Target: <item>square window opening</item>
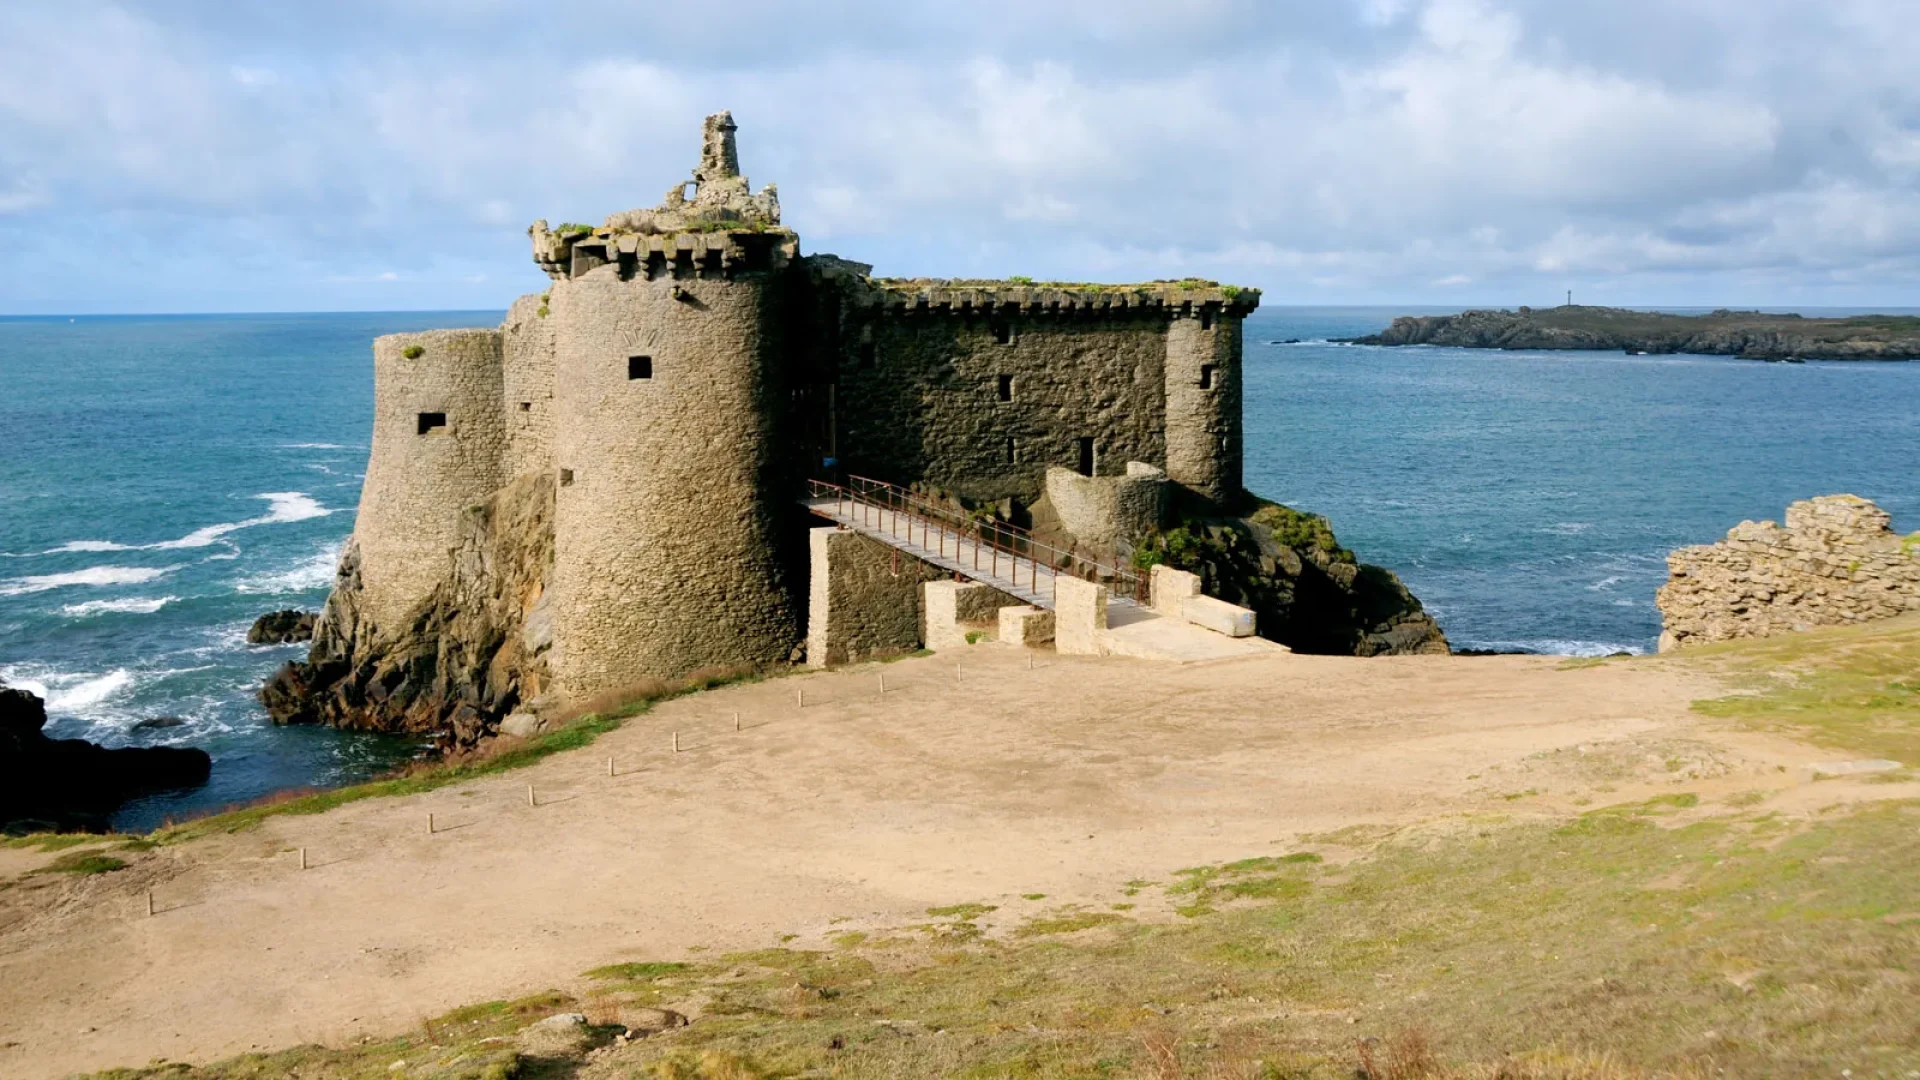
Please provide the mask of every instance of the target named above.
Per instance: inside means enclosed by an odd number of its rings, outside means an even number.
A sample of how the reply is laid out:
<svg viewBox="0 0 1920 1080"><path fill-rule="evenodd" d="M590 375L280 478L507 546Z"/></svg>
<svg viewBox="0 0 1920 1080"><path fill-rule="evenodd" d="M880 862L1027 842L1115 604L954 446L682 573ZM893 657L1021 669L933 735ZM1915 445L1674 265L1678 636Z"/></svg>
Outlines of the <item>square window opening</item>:
<svg viewBox="0 0 1920 1080"><path fill-rule="evenodd" d="M446 427L447 421L445 412L420 412L417 417L417 434L424 435L434 430Z"/></svg>
<svg viewBox="0 0 1920 1080"><path fill-rule="evenodd" d="M877 349L875 344L869 341L860 343L858 354L858 366L863 369L871 369L877 366Z"/></svg>
<svg viewBox="0 0 1920 1080"><path fill-rule="evenodd" d="M995 342L1007 346L1013 342L1013 330L1011 324L1004 321L996 321L991 324Z"/></svg>
<svg viewBox="0 0 1920 1080"><path fill-rule="evenodd" d="M1200 374L1200 388L1204 390L1215 390L1217 366L1210 364L1201 365Z"/></svg>
<svg viewBox="0 0 1920 1080"><path fill-rule="evenodd" d="M559 469L559 482L561 487L571 486L574 482L574 474L573 470L566 468Z"/></svg>
<svg viewBox="0 0 1920 1080"><path fill-rule="evenodd" d="M649 356L640 355L628 357L628 378L632 380L651 379L653 375L653 359Z"/></svg>
<svg viewBox="0 0 1920 1080"><path fill-rule="evenodd" d="M531 408L531 401L523 401L518 403L518 410L522 412L529 412Z"/></svg>
<svg viewBox="0 0 1920 1080"><path fill-rule="evenodd" d="M1212 329L1214 319L1214 315L1211 307L1204 307L1200 314L1201 328L1203 331Z"/></svg>
<svg viewBox="0 0 1920 1080"><path fill-rule="evenodd" d="M1002 374L997 377L997 388L998 400L1005 402L1013 401L1013 375Z"/></svg>

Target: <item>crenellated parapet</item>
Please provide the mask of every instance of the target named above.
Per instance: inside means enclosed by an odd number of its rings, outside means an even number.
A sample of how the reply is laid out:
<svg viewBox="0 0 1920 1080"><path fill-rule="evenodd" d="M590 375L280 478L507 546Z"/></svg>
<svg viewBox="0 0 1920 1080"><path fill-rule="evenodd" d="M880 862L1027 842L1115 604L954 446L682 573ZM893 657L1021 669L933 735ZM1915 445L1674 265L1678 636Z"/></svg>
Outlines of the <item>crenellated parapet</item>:
<svg viewBox="0 0 1920 1080"><path fill-rule="evenodd" d="M529 228L534 261L554 280L571 280L611 264L623 280L638 277L648 281L661 279L728 278L747 272L769 272L783 269L798 257L798 235L781 228L728 227L672 233L644 233L618 228L563 227L554 231L542 219Z"/></svg>
<svg viewBox="0 0 1920 1080"><path fill-rule="evenodd" d="M1211 313L1243 318L1258 307L1261 291L1195 279L1124 285L1084 283L1035 283L1018 280L911 279L862 278L847 296L852 305L899 314L965 315L972 312L1037 314L1070 313L1100 314L1143 313L1167 316L1192 316Z"/></svg>

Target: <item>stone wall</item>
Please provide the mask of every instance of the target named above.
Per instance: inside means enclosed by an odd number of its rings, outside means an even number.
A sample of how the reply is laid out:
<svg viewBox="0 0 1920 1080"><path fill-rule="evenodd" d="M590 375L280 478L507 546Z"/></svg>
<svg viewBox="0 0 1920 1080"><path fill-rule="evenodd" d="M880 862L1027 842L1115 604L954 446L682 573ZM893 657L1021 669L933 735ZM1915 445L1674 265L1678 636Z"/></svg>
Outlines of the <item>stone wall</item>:
<svg viewBox="0 0 1920 1080"><path fill-rule="evenodd" d="M921 585L948 576L942 569L902 555L887 545L853 531L827 527L809 530L810 564L807 653L808 666L820 668L912 651L924 641Z"/></svg>
<svg viewBox="0 0 1920 1080"><path fill-rule="evenodd" d="M554 325L548 317L546 295L526 295L514 302L501 328L503 379L501 408L507 436L505 471L508 476L552 470L554 418Z"/></svg>
<svg viewBox="0 0 1920 1080"><path fill-rule="evenodd" d="M507 437L502 412L501 333L492 329L432 331L381 336L374 344L375 402L370 456L354 532L364 590L363 615L377 625L393 625L428 596L450 573L450 552L458 541L462 513L481 503L507 480L503 467Z"/></svg>
<svg viewBox="0 0 1920 1080"><path fill-rule="evenodd" d="M1776 634L1820 626L1862 622L1920 610L1920 533L1905 537L1892 532L1890 516L1868 500L1851 495L1829 495L1795 503L1788 507L1784 529L1772 521L1740 523L1720 543L1683 548L1667 557L1671 576L1656 597L1665 622L1659 648L1663 651L1694 644Z"/></svg>

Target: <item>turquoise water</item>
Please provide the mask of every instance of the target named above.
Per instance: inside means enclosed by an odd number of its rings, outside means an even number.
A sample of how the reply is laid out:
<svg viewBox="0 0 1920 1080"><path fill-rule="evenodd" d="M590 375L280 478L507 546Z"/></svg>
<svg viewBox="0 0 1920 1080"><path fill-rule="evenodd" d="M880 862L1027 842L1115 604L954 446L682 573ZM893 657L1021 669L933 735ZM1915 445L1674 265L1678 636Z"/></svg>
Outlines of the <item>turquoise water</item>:
<svg viewBox="0 0 1920 1080"><path fill-rule="evenodd" d="M371 399L370 338L399 330L497 324L499 312L0 320L0 636L0 677L47 697L53 734L114 744L185 743L209 748L217 764L207 789L133 804L118 819L126 829L292 787L333 785L361 778L415 751L406 740L269 726L252 695L267 673L304 647L247 647L243 633L255 615L281 607L317 608L352 520L366 455ZM1330 516L1341 538L1365 558L1397 570L1436 614L1457 646L1582 653L1651 648L1659 627L1652 601L1671 547L1714 539L1743 517L1777 517L1791 499L1847 490L1878 500L1904 529L1920 528L1920 364L1765 364L1716 358L1371 349L1325 343L1381 328L1396 309L1267 309L1248 323L1246 364L1247 484L1261 494ZM184 718L182 727L136 733L133 724L158 715Z"/></svg>

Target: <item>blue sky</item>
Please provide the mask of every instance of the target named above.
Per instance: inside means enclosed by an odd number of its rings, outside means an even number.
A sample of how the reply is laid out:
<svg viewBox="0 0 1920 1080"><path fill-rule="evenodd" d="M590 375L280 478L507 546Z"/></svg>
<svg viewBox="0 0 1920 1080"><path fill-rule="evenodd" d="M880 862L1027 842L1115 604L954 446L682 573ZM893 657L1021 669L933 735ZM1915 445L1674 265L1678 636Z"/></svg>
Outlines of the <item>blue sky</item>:
<svg viewBox="0 0 1920 1080"><path fill-rule="evenodd" d="M695 164L701 116L728 107L739 123L743 167L756 184L774 182L805 250L837 252L890 274L1119 280L1197 275L1264 287L1268 303L1448 305L1554 303L1568 287L1584 302L1669 304L1920 306L1920 21L1910 0L970 0L509 3L505 0L333 0L323 2L9 0L0 9L0 313L496 308L545 282L529 261L524 227L533 219L598 221L613 211L651 205Z"/></svg>

